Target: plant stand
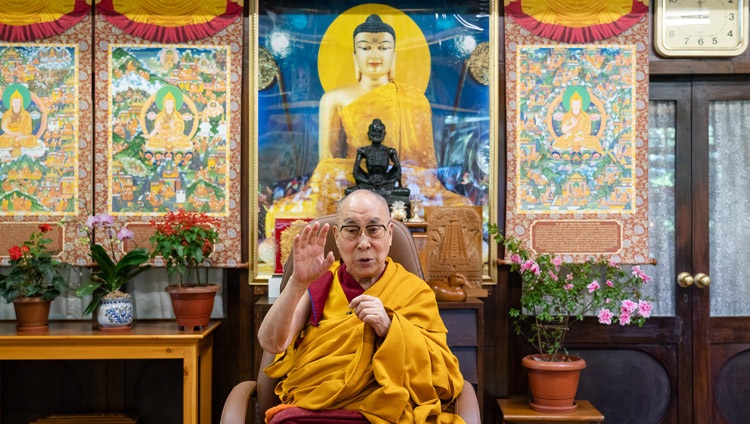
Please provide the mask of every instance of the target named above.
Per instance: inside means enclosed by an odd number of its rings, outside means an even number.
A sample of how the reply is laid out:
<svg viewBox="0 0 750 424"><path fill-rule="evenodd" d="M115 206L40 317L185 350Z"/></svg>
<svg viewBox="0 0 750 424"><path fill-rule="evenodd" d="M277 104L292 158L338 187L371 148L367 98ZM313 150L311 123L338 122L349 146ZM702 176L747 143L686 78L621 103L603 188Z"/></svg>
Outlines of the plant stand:
<svg viewBox="0 0 750 424"><path fill-rule="evenodd" d="M502 419L501 423L526 423L524 424L553 422L558 424L563 423L603 423L605 418L603 414L597 409L588 400L576 400L577 407L575 411L568 413L547 413L535 411L531 409L527 398L523 397L512 397L507 399L497 399L498 406L500 410Z"/></svg>

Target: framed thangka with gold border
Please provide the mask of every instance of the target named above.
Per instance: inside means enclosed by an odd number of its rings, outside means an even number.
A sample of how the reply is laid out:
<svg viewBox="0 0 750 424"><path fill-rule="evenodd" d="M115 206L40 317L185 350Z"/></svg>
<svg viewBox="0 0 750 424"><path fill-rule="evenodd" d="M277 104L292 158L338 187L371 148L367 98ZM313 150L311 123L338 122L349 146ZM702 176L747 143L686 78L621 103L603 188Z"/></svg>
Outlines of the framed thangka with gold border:
<svg viewBox="0 0 750 424"><path fill-rule="evenodd" d="M220 241L212 258L214 266L241 266L240 229L240 135L236 129L240 127L239 101L241 89L241 51L239 42L242 28L240 19L211 37L181 44L163 43L147 43L136 37L125 34L99 17L97 25L97 72L109 83L97 89L97 102L107 112L97 119L97 135L108 142L97 145L97 185L105 195L96 197L97 210L109 213L135 231L137 241L144 244L153 231L148 222L167 211L180 209L204 212L220 220Z"/></svg>
<svg viewBox="0 0 750 424"><path fill-rule="evenodd" d="M62 14L56 22L53 14L37 18L29 15L25 26L10 26L0 18L0 35L15 41L0 43L0 162L0 230L4 235L0 240L0 255L6 263L8 248L22 243L43 223L52 224L52 231L46 234L51 240L49 248L61 252L58 257L61 261L82 265L88 264L88 245L79 242L77 232L79 222L85 221L86 210L92 208L92 126L91 21L88 6L83 1L74 4L56 5Z"/></svg>
<svg viewBox="0 0 750 424"><path fill-rule="evenodd" d="M386 125L385 146L396 148L403 173L401 183L422 206L482 206L484 224L495 220L494 155L497 127L494 117L496 90L496 11L494 2L398 1L385 4L346 0L313 4L299 0L252 1L250 17L257 18L248 42L252 63L257 72L247 104L251 116L249 132L256 167L249 179L256 191L250 206L256 211L250 248L259 282L275 270L275 223L297 218L308 219L333 213L346 188L354 185L353 171L357 148L370 144L367 134L369 124L377 117ZM354 32L392 33L394 43L354 48ZM490 254L484 254L485 276L489 273Z"/></svg>

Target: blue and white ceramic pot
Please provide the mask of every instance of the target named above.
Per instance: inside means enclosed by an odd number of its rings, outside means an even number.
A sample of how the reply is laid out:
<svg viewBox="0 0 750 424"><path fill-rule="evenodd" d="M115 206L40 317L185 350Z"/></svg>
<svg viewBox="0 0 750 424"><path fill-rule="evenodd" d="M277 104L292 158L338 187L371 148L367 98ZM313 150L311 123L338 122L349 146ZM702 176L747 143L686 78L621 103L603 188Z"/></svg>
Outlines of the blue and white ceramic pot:
<svg viewBox="0 0 750 424"><path fill-rule="evenodd" d="M128 293L124 296L111 298L102 298L97 313L97 318L100 329L105 331L110 330L125 330L129 329L133 321L133 313L134 309L131 297Z"/></svg>

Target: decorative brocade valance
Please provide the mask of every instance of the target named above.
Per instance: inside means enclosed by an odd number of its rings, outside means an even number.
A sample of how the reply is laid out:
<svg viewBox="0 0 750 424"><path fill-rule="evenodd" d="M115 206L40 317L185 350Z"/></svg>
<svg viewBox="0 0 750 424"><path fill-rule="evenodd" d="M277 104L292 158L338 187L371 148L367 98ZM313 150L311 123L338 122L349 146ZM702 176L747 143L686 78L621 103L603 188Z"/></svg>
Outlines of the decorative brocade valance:
<svg viewBox="0 0 750 424"><path fill-rule="evenodd" d="M96 6L96 10L104 16L106 20L116 27L131 35L153 41L171 43L200 39L211 36L225 28L241 14L243 9L241 0L101 0Z"/></svg>
<svg viewBox="0 0 750 424"><path fill-rule="evenodd" d="M637 23L649 11L648 0L511 0L510 3L506 0L505 11L506 16L510 16L522 27L538 36L561 42L572 43L588 43L617 36Z"/></svg>
<svg viewBox="0 0 750 424"><path fill-rule="evenodd" d="M90 13L91 7L87 0L0 0L0 39L11 42L26 42L55 36L67 30L79 22Z"/></svg>

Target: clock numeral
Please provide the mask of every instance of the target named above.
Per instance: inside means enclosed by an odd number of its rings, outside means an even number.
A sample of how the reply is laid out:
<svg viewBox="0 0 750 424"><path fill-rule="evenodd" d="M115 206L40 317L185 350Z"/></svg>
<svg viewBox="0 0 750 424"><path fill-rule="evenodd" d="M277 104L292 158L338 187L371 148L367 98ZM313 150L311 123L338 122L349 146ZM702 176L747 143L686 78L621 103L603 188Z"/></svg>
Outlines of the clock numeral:
<svg viewBox="0 0 750 424"><path fill-rule="evenodd" d="M687 45L688 45L688 44L690 40L690 38L685 38L685 43L683 44Z"/></svg>
<svg viewBox="0 0 750 424"><path fill-rule="evenodd" d="M729 13L728 18L731 22L732 21L735 19L735 14L733 13Z"/></svg>
<svg viewBox="0 0 750 424"><path fill-rule="evenodd" d="M669 0L669 3L676 3L679 1L677 0Z"/></svg>
<svg viewBox="0 0 750 424"><path fill-rule="evenodd" d="M712 44L714 45L718 44L718 39L715 37L713 37L712 40Z"/></svg>
<svg viewBox="0 0 750 424"><path fill-rule="evenodd" d="M734 0L728 0L727 3L730 4L734 4Z"/></svg>
<svg viewBox="0 0 750 424"><path fill-rule="evenodd" d="M697 42L699 43L697 44L702 46L704 43L704 42L703 38L699 38Z"/></svg>
<svg viewBox="0 0 750 424"><path fill-rule="evenodd" d="M675 36L675 32L674 30L670 30L668 34L669 39L670 38L674 38Z"/></svg>
<svg viewBox="0 0 750 424"><path fill-rule="evenodd" d="M731 30L726 34L730 37L733 37L733 31Z"/></svg>

